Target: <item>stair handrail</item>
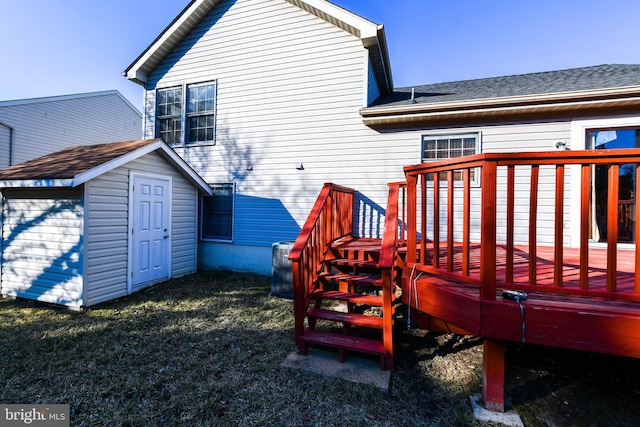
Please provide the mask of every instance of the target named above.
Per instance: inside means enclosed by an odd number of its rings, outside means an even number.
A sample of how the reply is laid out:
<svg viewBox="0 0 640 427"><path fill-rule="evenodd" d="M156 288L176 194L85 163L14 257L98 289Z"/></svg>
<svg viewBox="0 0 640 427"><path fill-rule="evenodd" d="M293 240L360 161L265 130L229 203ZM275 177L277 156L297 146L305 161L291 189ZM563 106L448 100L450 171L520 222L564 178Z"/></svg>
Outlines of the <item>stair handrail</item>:
<svg viewBox="0 0 640 427"><path fill-rule="evenodd" d="M353 227L353 202L355 190L350 188L331 183L325 183L303 227L291 249L288 258L292 264L295 330L296 340L304 334L304 320L312 285L317 279L322 269L322 264L332 242L340 238L351 235Z"/></svg>
<svg viewBox="0 0 640 427"><path fill-rule="evenodd" d="M399 245L404 243L404 232L406 216L405 214L406 206L403 198L402 205L400 202L400 194L406 190L406 182L393 182L388 184L389 189L385 217L384 230L382 238L382 248L379 263L379 268L391 268L395 266L396 254L396 250Z"/></svg>
<svg viewBox="0 0 640 427"><path fill-rule="evenodd" d="M387 209L385 213L385 220L381 251L378 266L381 271L383 283L382 287L383 307L383 344L386 352L385 363L385 369L393 369L393 311L392 306L395 293L397 258L397 250L399 239L404 240L404 221L405 217L404 212L405 205L403 197L402 210L400 208L399 198L400 192L406 188L406 183L402 182L388 183L389 189L387 203Z"/></svg>

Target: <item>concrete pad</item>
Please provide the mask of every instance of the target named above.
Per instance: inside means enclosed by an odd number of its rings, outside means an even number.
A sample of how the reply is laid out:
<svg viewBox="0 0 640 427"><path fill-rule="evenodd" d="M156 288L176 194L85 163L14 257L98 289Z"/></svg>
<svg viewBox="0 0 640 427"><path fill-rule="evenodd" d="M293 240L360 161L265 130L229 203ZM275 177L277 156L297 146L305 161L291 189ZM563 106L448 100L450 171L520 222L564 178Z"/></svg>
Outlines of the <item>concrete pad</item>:
<svg viewBox="0 0 640 427"><path fill-rule="evenodd" d="M502 412L491 411L486 409L482 406L482 394L477 394L470 397L472 407L475 418L481 421L485 421L497 423L508 426L519 427L525 427L516 411L512 409L508 411Z"/></svg>
<svg viewBox="0 0 640 427"><path fill-rule="evenodd" d="M387 392L390 385L391 371L381 371L379 359L369 359L350 354L346 355L344 364L339 362L337 353L319 349L312 348L307 351L307 355L301 355L295 352L288 354L282 365L289 368L300 369L316 373L328 377L339 378L358 383L373 385Z"/></svg>

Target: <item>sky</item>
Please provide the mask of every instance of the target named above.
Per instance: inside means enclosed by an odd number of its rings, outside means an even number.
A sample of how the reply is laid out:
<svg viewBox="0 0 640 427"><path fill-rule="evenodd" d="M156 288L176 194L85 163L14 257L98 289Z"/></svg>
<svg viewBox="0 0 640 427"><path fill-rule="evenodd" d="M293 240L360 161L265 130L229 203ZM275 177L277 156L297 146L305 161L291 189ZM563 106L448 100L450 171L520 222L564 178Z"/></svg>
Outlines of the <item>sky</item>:
<svg viewBox="0 0 640 427"><path fill-rule="evenodd" d="M385 26L395 87L555 70L611 63L640 64L640 24L640 0L331 0L336 4L371 21ZM137 109L142 110L142 87L124 78L121 74L190 1L181 0L0 0L0 101L118 89Z"/></svg>

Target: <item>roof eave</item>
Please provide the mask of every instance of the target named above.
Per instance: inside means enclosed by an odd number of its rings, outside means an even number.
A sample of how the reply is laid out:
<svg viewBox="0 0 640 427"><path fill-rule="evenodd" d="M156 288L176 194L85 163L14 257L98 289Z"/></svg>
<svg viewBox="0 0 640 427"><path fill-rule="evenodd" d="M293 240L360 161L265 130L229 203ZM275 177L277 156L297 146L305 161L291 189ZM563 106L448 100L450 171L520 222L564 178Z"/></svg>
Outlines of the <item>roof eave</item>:
<svg viewBox="0 0 640 427"><path fill-rule="evenodd" d="M372 59L377 80L382 92L386 94L391 92L393 87L388 49L383 27L325 0L286 0L292 4L352 34L361 39L363 46L369 50ZM201 20L218 4L220 0L192 0L181 12L140 55L122 73L126 78L140 85L145 86L149 75L160 63Z"/></svg>
<svg viewBox="0 0 640 427"><path fill-rule="evenodd" d="M416 104L395 106L363 108L360 111L364 124L372 128L385 128L462 123L466 122L493 121L519 118L531 118L545 116L557 116L562 117L580 112L601 113L610 111L637 110L640 106L640 86L557 93L527 95L522 96Z"/></svg>
<svg viewBox="0 0 640 427"><path fill-rule="evenodd" d="M195 186L201 194L211 195L212 191L210 186L172 149L161 139L157 138L149 143L126 154L118 157L93 168L78 174L73 178L71 186L78 186L105 173L132 161L146 154L156 151L178 171L183 176Z"/></svg>
<svg viewBox="0 0 640 427"><path fill-rule="evenodd" d="M207 14L218 4L220 0L192 0L161 33L156 38L122 73L127 79L144 86L147 81L148 75L184 37L187 34L198 24L203 16Z"/></svg>
<svg viewBox="0 0 640 427"><path fill-rule="evenodd" d="M43 179L21 180L8 180L0 181L0 188L50 188L71 187L75 187L74 180L73 178L67 178L65 179Z"/></svg>

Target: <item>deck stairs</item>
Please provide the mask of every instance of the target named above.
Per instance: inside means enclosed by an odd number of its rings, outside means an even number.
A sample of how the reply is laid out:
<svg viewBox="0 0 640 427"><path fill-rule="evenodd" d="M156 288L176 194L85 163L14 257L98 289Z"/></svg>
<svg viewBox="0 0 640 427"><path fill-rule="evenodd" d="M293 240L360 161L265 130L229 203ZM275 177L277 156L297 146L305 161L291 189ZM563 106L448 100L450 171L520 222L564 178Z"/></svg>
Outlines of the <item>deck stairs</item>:
<svg viewBox="0 0 640 427"><path fill-rule="evenodd" d="M385 332L391 337L392 331L384 329L393 328L393 321L384 321L383 280L381 271L378 265L380 259L381 239L357 238L347 236L332 242L322 263L322 268L308 296L306 311L306 323L303 334L297 341L303 345L298 350L305 355L309 346L329 347L337 350L339 360L344 361L346 353L363 353L379 357L381 369L389 369L390 364L389 355L384 344ZM399 300L399 287L392 283L391 312L387 314L393 319Z"/></svg>

